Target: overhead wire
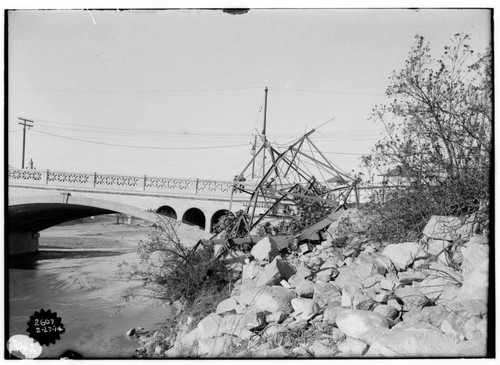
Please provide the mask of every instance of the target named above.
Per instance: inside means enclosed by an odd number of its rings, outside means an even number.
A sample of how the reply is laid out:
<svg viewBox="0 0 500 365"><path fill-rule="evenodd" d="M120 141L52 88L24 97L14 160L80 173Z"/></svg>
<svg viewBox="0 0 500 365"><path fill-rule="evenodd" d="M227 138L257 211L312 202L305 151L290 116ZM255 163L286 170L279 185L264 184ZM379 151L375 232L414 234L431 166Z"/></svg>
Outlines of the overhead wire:
<svg viewBox="0 0 500 365"><path fill-rule="evenodd" d="M308 138L306 138L306 140L308 143L312 156L314 159L315 164L319 171L321 176L326 183L326 179L327 180L324 176L321 169L319 168L320 166L316 160L316 157L313 150L313 147L310 142Z"/></svg>
<svg viewBox="0 0 500 365"><path fill-rule="evenodd" d="M121 128L112 128L104 126L87 125L74 123L68 124L68 123L39 120L37 118L37 122L42 122L41 125L45 128L53 128L92 132L101 133L125 134L129 133L135 135L140 134L156 136L161 135L178 137L195 136L205 137L209 138L218 136L222 137L241 138L248 138L249 134L233 134L211 133L198 133L170 132L159 131L157 130L153 131ZM54 123L54 127L49 125Z"/></svg>
<svg viewBox="0 0 500 365"><path fill-rule="evenodd" d="M264 87L245 87L223 88L212 88L190 89L79 89L57 88L31 88L14 86L10 86L9 89L32 91L64 92L87 93L156 93L176 93L199 92L213 92L236 91L247 90L260 89Z"/></svg>
<svg viewBox="0 0 500 365"><path fill-rule="evenodd" d="M291 91L304 92L315 93L336 94L340 95L371 96L386 96L386 94L370 93L351 92L341 91L329 90L307 89L292 88L286 87L277 87L275 86L271 88L274 89L287 91Z"/></svg>
<svg viewBox="0 0 500 365"><path fill-rule="evenodd" d="M41 131L37 130L33 130L34 132L54 136L60 138L77 141L101 145L105 145L117 147L121 147L141 149L167 150L189 150L210 149L227 148L247 146L249 145L247 144L228 145L222 146L210 146L188 147L160 147L144 146L140 146L117 144L100 142L80 139L55 134Z"/></svg>
<svg viewBox="0 0 500 365"><path fill-rule="evenodd" d="M210 133L204 132L193 133L179 132L165 132L156 130L154 131L131 129L117 128L112 128L105 126L98 126L85 124L67 123L43 120L37 120L37 126L46 129L53 129L84 132L91 133L99 133L100 137L107 134L113 136L107 138L117 139L116 135L132 136L135 138L141 137L144 139L151 139L155 140L164 136L172 138L183 139L210 139L217 138L223 140L240 140L250 138L251 134ZM357 131L351 131L347 136L331 135L325 135L316 137L317 140L326 140L339 139L353 141L374 139L375 133L371 132ZM286 143L281 143L277 140L281 137L275 136L275 140L271 142L277 146L288 146L300 138L300 137ZM257 130L257 135L260 135Z"/></svg>

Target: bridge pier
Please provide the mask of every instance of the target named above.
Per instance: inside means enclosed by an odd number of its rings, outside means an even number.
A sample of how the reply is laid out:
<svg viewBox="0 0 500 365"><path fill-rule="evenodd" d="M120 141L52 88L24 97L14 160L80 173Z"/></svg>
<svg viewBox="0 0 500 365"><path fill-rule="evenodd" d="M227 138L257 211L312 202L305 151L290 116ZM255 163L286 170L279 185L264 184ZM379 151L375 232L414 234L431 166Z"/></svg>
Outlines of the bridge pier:
<svg viewBox="0 0 500 365"><path fill-rule="evenodd" d="M13 232L9 234L8 242L9 250L9 255L19 254L34 253L38 252L40 234L37 232Z"/></svg>

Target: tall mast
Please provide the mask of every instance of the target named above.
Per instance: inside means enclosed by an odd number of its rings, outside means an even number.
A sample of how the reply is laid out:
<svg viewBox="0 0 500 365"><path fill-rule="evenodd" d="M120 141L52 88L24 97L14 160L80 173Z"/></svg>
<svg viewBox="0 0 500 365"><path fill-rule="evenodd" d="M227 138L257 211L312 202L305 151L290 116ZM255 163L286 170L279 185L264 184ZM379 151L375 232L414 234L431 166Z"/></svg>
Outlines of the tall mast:
<svg viewBox="0 0 500 365"><path fill-rule="evenodd" d="M268 89L266 86L265 91L265 95L264 114L264 118L263 131L262 131L264 147L263 152L263 177L265 174L265 152L267 147L266 130L267 107L267 101Z"/></svg>

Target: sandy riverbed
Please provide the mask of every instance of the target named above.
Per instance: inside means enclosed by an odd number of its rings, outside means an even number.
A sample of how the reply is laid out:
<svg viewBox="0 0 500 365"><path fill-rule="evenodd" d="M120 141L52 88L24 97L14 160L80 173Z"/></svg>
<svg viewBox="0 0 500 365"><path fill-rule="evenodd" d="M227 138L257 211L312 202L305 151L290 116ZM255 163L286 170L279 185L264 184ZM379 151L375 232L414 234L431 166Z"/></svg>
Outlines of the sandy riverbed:
<svg viewBox="0 0 500 365"><path fill-rule="evenodd" d="M136 251L138 243L147 239L154 230L153 224L145 221L136 221L132 224L117 224L113 217L93 221L88 219L81 223L55 226L40 232L39 249L39 259L52 258L106 256ZM177 233L181 241L188 246L192 246L201 238L206 238L212 236L198 227L182 224L177 229Z"/></svg>

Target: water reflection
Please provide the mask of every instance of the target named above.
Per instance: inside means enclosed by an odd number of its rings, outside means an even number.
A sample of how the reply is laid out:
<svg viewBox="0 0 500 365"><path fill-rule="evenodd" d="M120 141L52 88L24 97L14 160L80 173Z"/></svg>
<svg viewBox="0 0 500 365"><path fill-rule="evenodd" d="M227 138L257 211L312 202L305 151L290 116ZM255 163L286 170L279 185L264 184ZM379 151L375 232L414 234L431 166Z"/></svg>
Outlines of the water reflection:
<svg viewBox="0 0 500 365"><path fill-rule="evenodd" d="M58 358L64 351L71 350L79 353L86 358L98 358L109 357L114 358L131 357L137 344L125 334L128 329L139 326L147 328L153 328L175 315L175 309L136 297L129 301L122 299L129 289L142 285L138 280L130 282L117 275L118 265L124 261L132 263L137 260L136 252L121 253L116 250L105 251L65 252L57 254L61 257L54 259L54 253L40 252L38 257L26 257L12 261L9 267L9 299L8 303L9 337L16 334L27 334L26 330L29 317L41 309L50 310L62 318L66 331L54 345L44 346L41 358Z"/></svg>

